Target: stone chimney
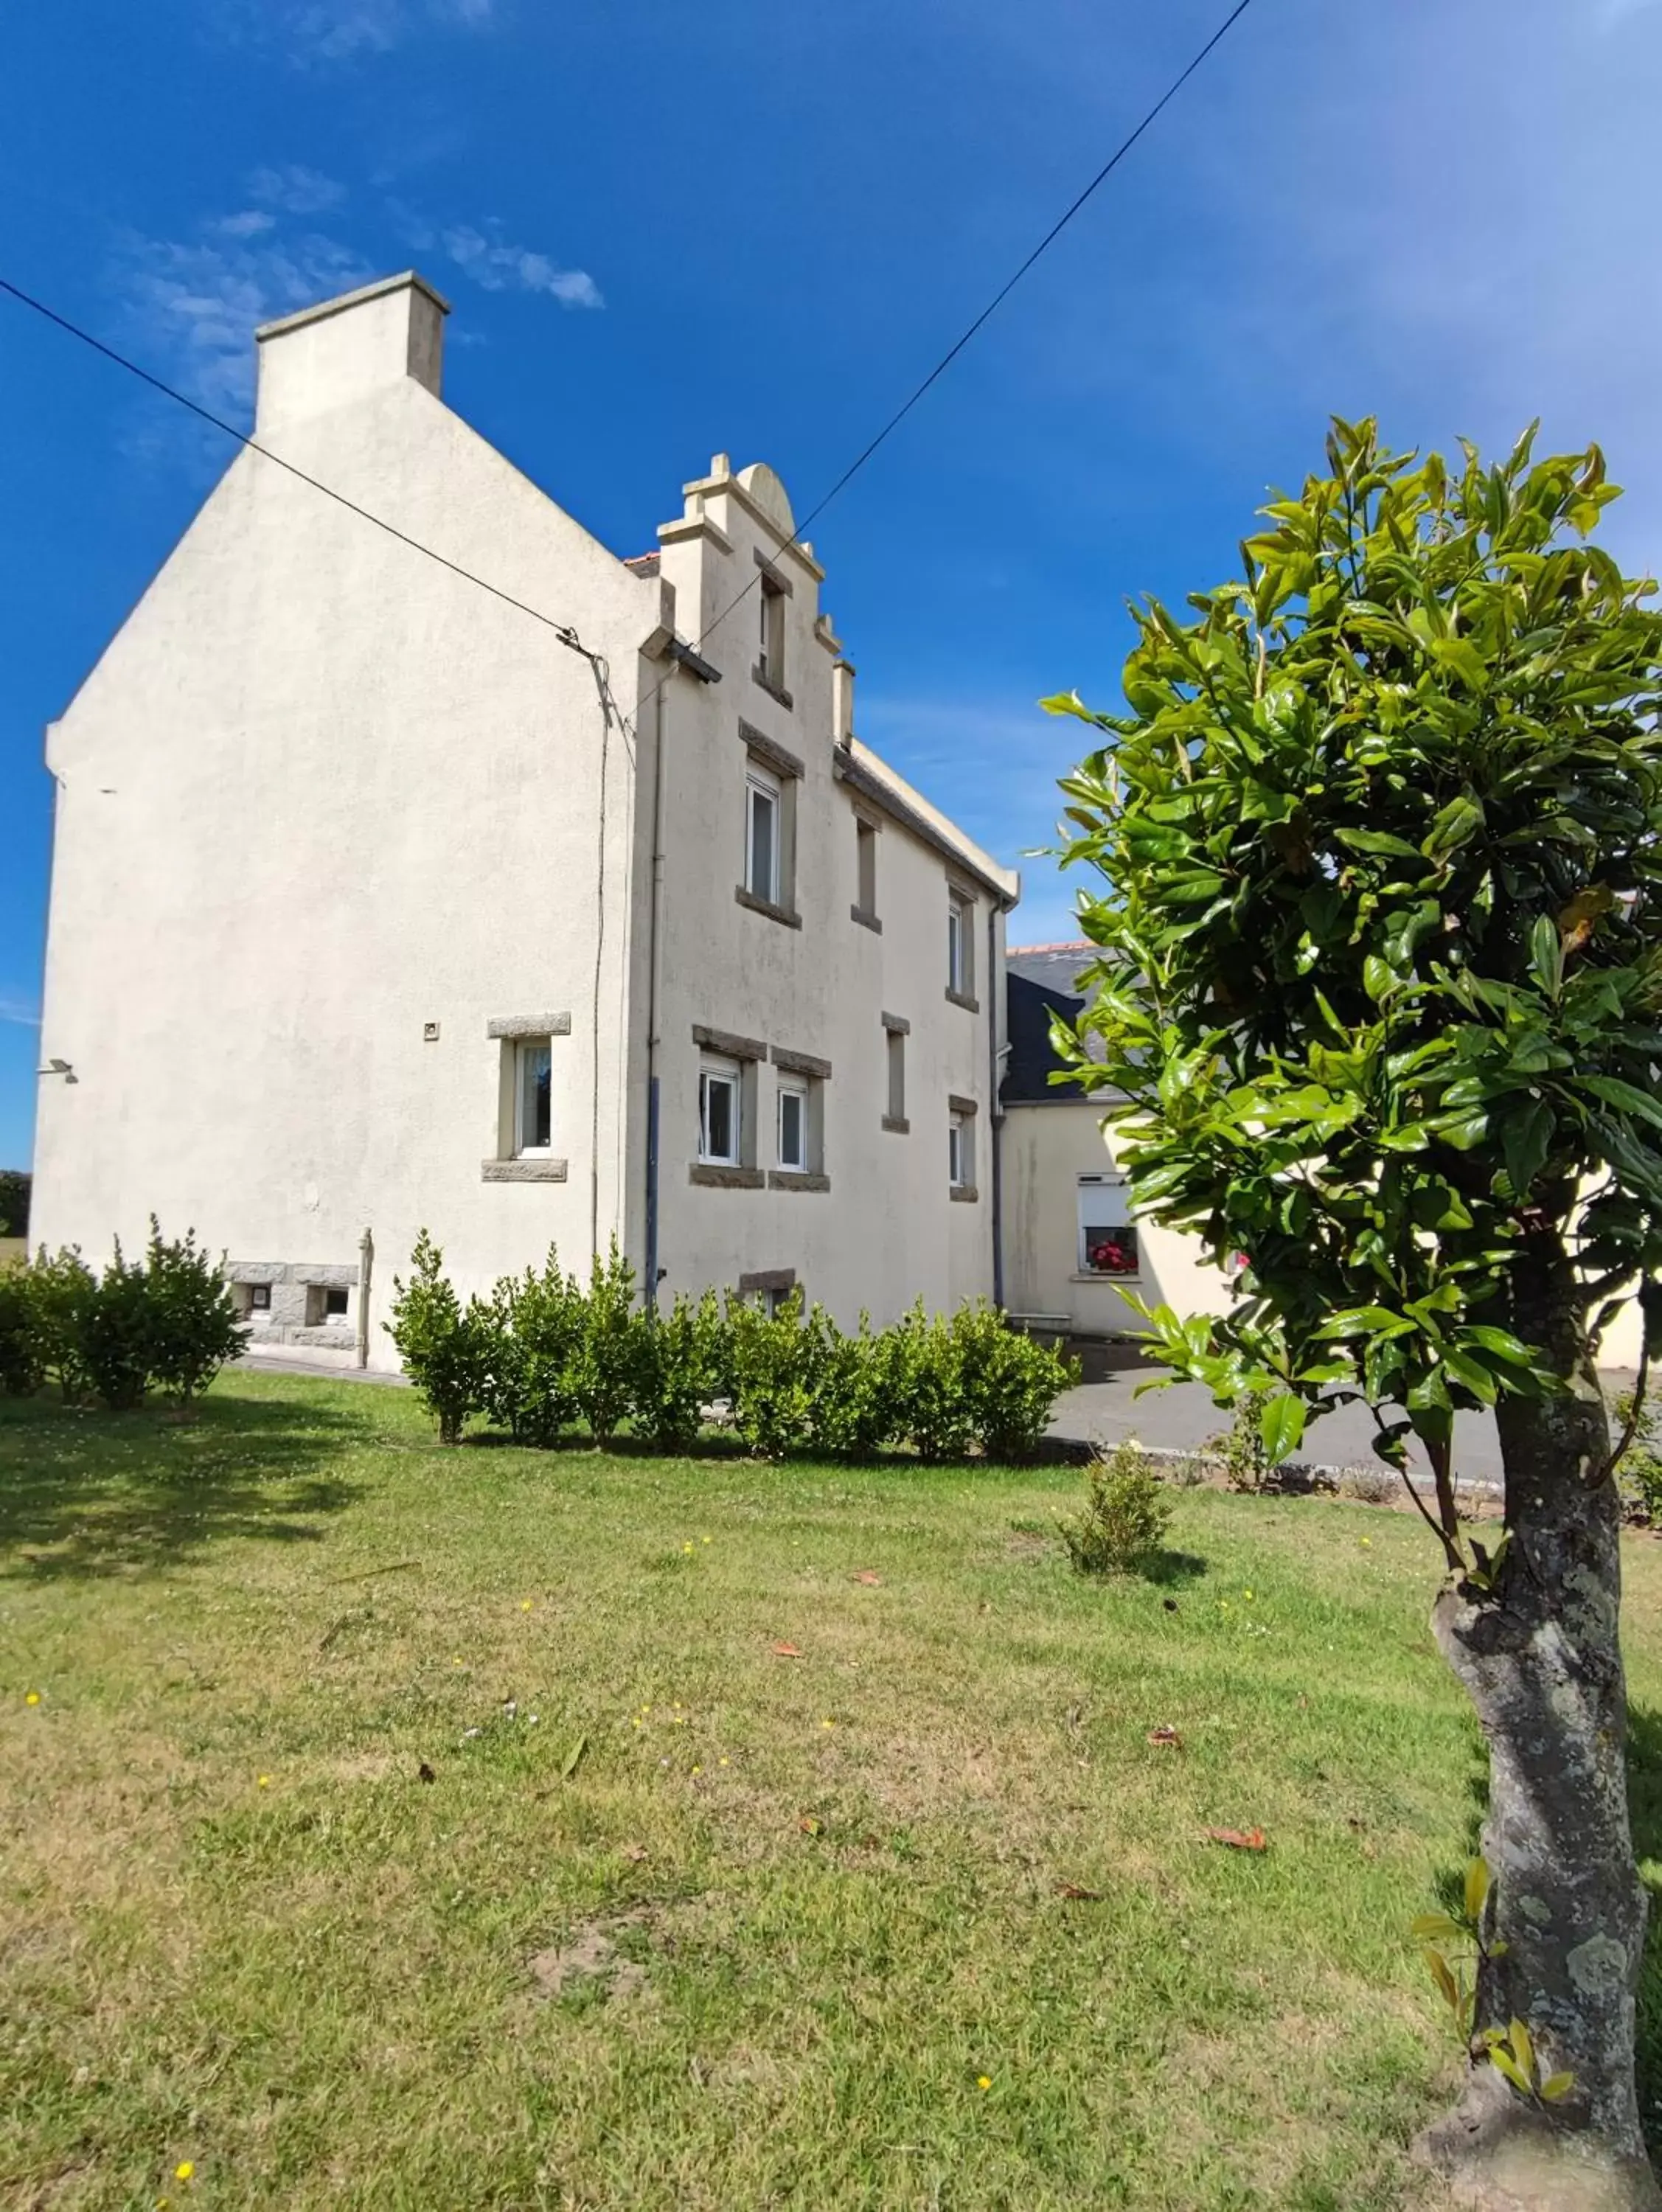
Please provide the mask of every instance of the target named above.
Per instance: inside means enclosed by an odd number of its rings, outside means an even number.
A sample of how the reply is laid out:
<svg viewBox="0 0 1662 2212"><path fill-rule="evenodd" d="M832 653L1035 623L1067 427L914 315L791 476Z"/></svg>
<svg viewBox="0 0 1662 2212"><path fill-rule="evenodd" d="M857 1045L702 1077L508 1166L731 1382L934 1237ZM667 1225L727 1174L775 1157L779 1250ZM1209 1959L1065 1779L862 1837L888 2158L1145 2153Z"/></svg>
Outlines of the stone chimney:
<svg viewBox="0 0 1662 2212"><path fill-rule="evenodd" d="M411 377L437 398L441 392L442 325L449 304L414 271L406 271L259 327L255 334L258 349L256 433L325 413Z"/></svg>

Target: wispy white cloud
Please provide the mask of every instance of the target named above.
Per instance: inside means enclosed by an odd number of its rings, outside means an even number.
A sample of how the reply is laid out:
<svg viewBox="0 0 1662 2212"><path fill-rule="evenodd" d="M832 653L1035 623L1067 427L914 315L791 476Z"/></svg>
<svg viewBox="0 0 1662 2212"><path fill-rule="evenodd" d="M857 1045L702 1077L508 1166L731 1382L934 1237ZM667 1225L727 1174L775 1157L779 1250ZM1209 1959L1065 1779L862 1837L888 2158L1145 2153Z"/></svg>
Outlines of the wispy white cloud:
<svg viewBox="0 0 1662 2212"><path fill-rule="evenodd" d="M493 292L516 291L546 295L567 308L600 309L606 302L593 276L585 270L563 267L545 253L508 240L496 220L488 219L483 228L465 222L435 222L400 201L389 199L386 204L410 250L418 253L439 253L484 289Z"/></svg>
<svg viewBox="0 0 1662 2212"><path fill-rule="evenodd" d="M604 299L590 274L581 270L560 268L547 255L485 234L470 226L455 224L440 232L440 244L451 260L485 290L513 289L545 294L566 307L598 308L604 307Z"/></svg>
<svg viewBox="0 0 1662 2212"><path fill-rule="evenodd" d="M210 21L221 34L236 40L281 46L296 65L343 62L385 52L424 29L454 27L480 29L491 22L496 13L496 0L210 0Z"/></svg>
<svg viewBox="0 0 1662 2212"><path fill-rule="evenodd" d="M301 165L261 166L250 172L246 180L249 194L260 206L298 216L318 214L339 205L346 198L345 185L316 170Z"/></svg>
<svg viewBox="0 0 1662 2212"><path fill-rule="evenodd" d="M40 1017L36 1002L21 995L0 991L0 1024L37 1029L40 1022Z"/></svg>
<svg viewBox="0 0 1662 2212"><path fill-rule="evenodd" d="M116 273L129 328L149 361L159 361L187 396L233 420L246 419L252 410L254 370L253 332L259 324L369 281L374 272L353 247L327 236L311 234L289 241L267 234L231 234L210 222L192 240L167 241L130 233L119 244Z"/></svg>

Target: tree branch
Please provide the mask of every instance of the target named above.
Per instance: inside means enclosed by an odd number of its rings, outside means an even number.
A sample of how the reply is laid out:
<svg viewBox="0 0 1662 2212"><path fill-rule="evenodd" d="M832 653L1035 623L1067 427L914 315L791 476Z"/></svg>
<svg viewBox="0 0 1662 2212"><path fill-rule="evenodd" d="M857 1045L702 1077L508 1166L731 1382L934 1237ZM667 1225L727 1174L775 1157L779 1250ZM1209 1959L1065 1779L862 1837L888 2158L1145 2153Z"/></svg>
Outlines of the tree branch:
<svg viewBox="0 0 1662 2212"><path fill-rule="evenodd" d="M1644 1413L1649 1362L1648 1341L1641 1341L1641 1357L1629 1413L1618 1439L1596 1475L1586 1479L1589 1489L1596 1489L1612 1476L1639 1432Z"/></svg>

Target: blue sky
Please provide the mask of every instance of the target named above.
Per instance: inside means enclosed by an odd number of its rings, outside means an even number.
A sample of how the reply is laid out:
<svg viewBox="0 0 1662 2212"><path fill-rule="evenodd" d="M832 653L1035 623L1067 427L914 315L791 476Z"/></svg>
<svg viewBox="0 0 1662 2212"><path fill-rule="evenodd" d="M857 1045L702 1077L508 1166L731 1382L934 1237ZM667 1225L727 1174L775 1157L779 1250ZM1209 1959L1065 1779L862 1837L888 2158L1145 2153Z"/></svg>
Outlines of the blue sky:
<svg viewBox="0 0 1662 2212"><path fill-rule="evenodd" d="M813 10L758 0L155 0L147 9L80 0L9 19L0 269L214 407L247 421L255 321L411 263L451 297L446 398L619 553L644 550L713 451L774 464L802 513L815 501L1226 11L1226 0L856 0ZM1108 701L1126 643L1125 596L1181 593L1218 580L1265 491L1316 464L1326 413L1376 411L1396 442L1507 441L1536 413L1555 444L1601 439L1629 495L1607 534L1634 566L1662 562L1662 289L1656 278L1653 156L1662 6L1643 0L1408 0L1371 9L1318 0L1262 0L960 362L813 531L831 611L859 670L859 729L1003 859L1048 842L1075 732L1036 713L1037 696L1072 685ZM28 1158L52 809L40 738L224 465L222 440L0 299L0 485L7 554L0 643L0 1165ZM1071 935L1068 888L1047 861L1027 859L1023 941Z"/></svg>

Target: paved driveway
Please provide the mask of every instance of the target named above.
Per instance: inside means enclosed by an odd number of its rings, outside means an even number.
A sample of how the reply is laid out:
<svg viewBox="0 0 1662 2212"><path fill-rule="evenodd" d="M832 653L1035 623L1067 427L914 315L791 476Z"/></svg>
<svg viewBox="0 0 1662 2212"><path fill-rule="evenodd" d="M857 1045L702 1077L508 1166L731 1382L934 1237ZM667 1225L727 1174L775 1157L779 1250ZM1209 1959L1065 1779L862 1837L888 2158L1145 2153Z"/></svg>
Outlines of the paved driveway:
<svg viewBox="0 0 1662 2212"><path fill-rule="evenodd" d="M1065 1393L1058 1402L1050 1432L1054 1437L1093 1444L1112 1443L1134 1437L1149 1446L1181 1449L1195 1448L1227 1425L1229 1415L1215 1406L1208 1391L1201 1385L1184 1382L1135 1396L1138 1386L1166 1371L1146 1367L1127 1369ZM1373 1423L1364 1407L1352 1404L1338 1407L1309 1425L1299 1457L1320 1464L1383 1466L1371 1449ZM1492 1416L1461 1413L1455 1419L1456 1474L1475 1481L1497 1481L1502 1472L1498 1439ZM1602 1378L1610 1398L1634 1386L1631 1372L1604 1370ZM1416 1446L1413 1457L1424 1468Z"/></svg>

